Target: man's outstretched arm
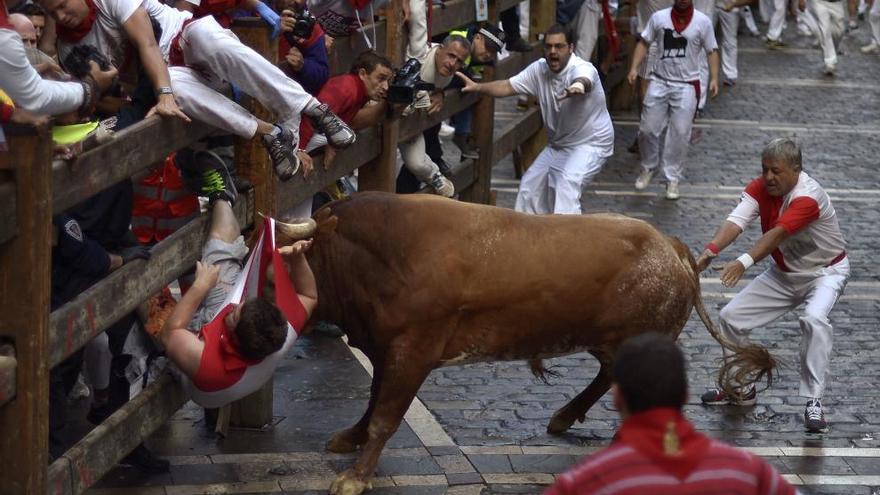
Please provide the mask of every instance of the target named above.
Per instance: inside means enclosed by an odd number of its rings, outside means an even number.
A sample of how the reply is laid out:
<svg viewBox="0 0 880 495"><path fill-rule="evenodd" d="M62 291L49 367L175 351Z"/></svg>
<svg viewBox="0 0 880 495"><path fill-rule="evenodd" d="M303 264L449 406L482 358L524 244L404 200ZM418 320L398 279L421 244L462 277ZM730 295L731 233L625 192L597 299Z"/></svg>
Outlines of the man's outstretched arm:
<svg viewBox="0 0 880 495"><path fill-rule="evenodd" d="M177 304L161 329L159 335L160 342L165 349L167 357L184 373L192 378L198 370L204 345L196 334L187 329L188 324L209 292L217 283L219 276L219 268L213 265L207 266L197 261L196 277L195 282Z"/></svg>
<svg viewBox="0 0 880 495"><path fill-rule="evenodd" d="M317 287L314 275L305 256L305 252L311 247L313 240L307 240L299 241L289 246L284 246L278 249L279 253L286 258L287 263L289 267L288 273L306 313L307 317L311 315L317 305Z"/></svg>
<svg viewBox="0 0 880 495"><path fill-rule="evenodd" d="M492 81L487 83L477 83L472 80L461 72L456 72L456 76L463 82L464 86L461 91L466 93L469 92L484 94L494 97L508 97L517 94L513 87L510 83L508 79Z"/></svg>

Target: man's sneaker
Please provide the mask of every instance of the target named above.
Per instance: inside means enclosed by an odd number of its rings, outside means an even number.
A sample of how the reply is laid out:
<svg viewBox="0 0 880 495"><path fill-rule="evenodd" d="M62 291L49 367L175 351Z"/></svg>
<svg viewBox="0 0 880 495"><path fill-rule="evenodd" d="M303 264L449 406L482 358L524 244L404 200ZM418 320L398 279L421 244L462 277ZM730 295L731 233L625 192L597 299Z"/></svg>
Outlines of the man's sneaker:
<svg viewBox="0 0 880 495"><path fill-rule="evenodd" d="M703 135L703 131L701 128L693 127L690 135L689 144L693 145L699 143L702 139ZM700 117L700 115L697 116Z"/></svg>
<svg viewBox="0 0 880 495"><path fill-rule="evenodd" d="M772 50L780 50L785 48L787 45L780 40L767 39L765 43L766 48Z"/></svg>
<svg viewBox="0 0 880 495"><path fill-rule="evenodd" d="M519 37L505 43L505 47L508 52L528 52L532 50L532 46L520 37Z"/></svg>
<svg viewBox="0 0 880 495"><path fill-rule="evenodd" d="M437 172L432 176L429 184L434 190L436 194L450 198L454 195L455 191L453 183L439 172Z"/></svg>
<svg viewBox="0 0 880 495"><path fill-rule="evenodd" d="M233 178L228 169L224 160L212 151L202 150L194 153L194 160L203 171L202 173L200 190L198 194L208 198L211 203L219 199L225 200L234 205L237 195L237 190Z"/></svg>
<svg viewBox="0 0 880 495"><path fill-rule="evenodd" d="M835 65L831 64L825 64L823 71L823 73L827 76L834 76L836 68Z"/></svg>
<svg viewBox="0 0 880 495"><path fill-rule="evenodd" d="M356 133L344 122L336 115L332 112L327 104L323 103L310 108L303 113L311 118L314 125L327 139L330 145L336 148L341 149L348 147L356 141Z"/></svg>
<svg viewBox="0 0 880 495"><path fill-rule="evenodd" d="M665 197L668 200L678 200L680 196L679 189L679 185L677 181L668 181L667 185Z"/></svg>
<svg viewBox="0 0 880 495"><path fill-rule="evenodd" d="M867 54L876 53L880 52L880 47L877 43L872 41L871 43L865 46L862 46L860 49L861 52Z"/></svg>
<svg viewBox="0 0 880 495"><path fill-rule="evenodd" d="M300 164L296 151L297 147L293 133L276 125L276 129L271 133L263 136L263 143L273 163L274 168L280 180L286 181L293 177L299 170Z"/></svg>
<svg viewBox="0 0 880 495"><path fill-rule="evenodd" d="M742 399L738 401L729 395L718 389L712 389L704 393L701 397L701 402L705 405L727 405L750 406L757 404L756 393L756 389L752 386Z"/></svg>
<svg viewBox="0 0 880 495"><path fill-rule="evenodd" d="M439 133L439 137L445 139L451 137L455 134L455 128L443 121L440 128Z"/></svg>
<svg viewBox="0 0 880 495"><path fill-rule="evenodd" d="M723 85L728 87L732 87L736 86L737 82L736 79L725 78L723 82Z"/></svg>
<svg viewBox="0 0 880 495"><path fill-rule="evenodd" d="M645 189L650 183L655 172L643 169L635 182L635 189L640 191Z"/></svg>
<svg viewBox="0 0 880 495"><path fill-rule="evenodd" d="M453 138L453 143L460 149L462 161L467 158L473 159L477 159L479 155L478 151L469 143L468 135L464 134L456 133Z"/></svg>
<svg viewBox="0 0 880 495"><path fill-rule="evenodd" d="M819 399L812 399L807 402L804 414L804 426L808 432L817 433L823 433L828 431L827 423L824 417L824 414L821 403Z"/></svg>

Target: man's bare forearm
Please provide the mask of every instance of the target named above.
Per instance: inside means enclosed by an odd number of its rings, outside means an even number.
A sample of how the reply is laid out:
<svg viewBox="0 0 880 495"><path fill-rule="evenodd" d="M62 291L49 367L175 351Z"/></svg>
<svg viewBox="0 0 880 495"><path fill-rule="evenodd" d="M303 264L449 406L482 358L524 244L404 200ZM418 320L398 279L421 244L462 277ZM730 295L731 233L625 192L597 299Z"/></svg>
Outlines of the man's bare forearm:
<svg viewBox="0 0 880 495"><path fill-rule="evenodd" d="M719 251L723 251L728 246L733 243L742 232L739 226L729 221L724 221L719 227L712 239L711 242Z"/></svg>
<svg viewBox="0 0 880 495"><path fill-rule="evenodd" d="M477 83L475 91L476 92L498 98L501 97L506 97L515 95L516 93L509 81L510 80L498 80L485 83Z"/></svg>
<svg viewBox="0 0 880 495"><path fill-rule="evenodd" d="M288 259L289 267L289 274L292 282L298 294L303 297L317 301L317 289L315 277L306 259L305 255L301 254L292 257Z"/></svg>
<svg viewBox="0 0 880 495"><path fill-rule="evenodd" d="M165 346L166 340L172 330L186 328L195 313L211 289L211 287L205 287L200 284L196 283L188 290L174 308L162 328L159 335L159 340Z"/></svg>

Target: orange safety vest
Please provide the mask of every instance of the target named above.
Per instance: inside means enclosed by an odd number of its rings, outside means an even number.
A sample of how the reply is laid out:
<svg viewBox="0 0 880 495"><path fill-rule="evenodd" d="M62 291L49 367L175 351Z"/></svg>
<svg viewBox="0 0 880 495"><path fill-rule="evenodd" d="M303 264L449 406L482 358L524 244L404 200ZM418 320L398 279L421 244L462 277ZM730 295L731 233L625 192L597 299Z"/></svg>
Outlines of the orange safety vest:
<svg viewBox="0 0 880 495"><path fill-rule="evenodd" d="M197 196L185 189L179 170L174 163L174 153L165 159L164 165L155 170L142 180L135 183L132 222L132 230L142 244L162 240L197 216L200 210Z"/></svg>

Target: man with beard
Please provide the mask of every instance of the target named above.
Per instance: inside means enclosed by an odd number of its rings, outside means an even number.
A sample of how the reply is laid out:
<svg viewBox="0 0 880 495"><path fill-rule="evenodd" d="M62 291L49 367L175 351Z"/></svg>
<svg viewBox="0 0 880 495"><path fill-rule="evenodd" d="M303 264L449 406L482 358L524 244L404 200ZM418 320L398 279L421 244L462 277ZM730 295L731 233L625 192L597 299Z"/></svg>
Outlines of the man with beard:
<svg viewBox="0 0 880 495"><path fill-rule="evenodd" d="M505 97L517 94L537 97L548 136L548 145L539 155L523 176L515 205L517 211L535 214L578 214L582 212L580 200L583 187L600 171L605 162L613 153L614 132L606 105L604 92L596 69L588 62L573 54L573 40L570 31L558 24L551 27L544 35L544 58L533 63L511 79L480 83L474 82L461 73L456 74L464 81L463 92L477 92L496 97Z"/></svg>
<svg viewBox="0 0 880 495"><path fill-rule="evenodd" d="M711 97L717 96L718 88L719 57L712 23L706 15L695 10L691 0L676 0L672 8L668 8L655 12L648 22L635 49L628 78L630 84L635 85L639 67L653 43L658 44L658 56L649 75L650 84L644 101L639 132L639 143L642 171L635 183L635 189L642 190L648 186L657 168L661 165L667 180L666 198L673 201L679 198L679 183L683 176L684 161L687 155L693 119L700 99L700 54L703 50L708 54L710 74L708 89ZM660 152L660 137L666 128L666 135L662 156Z"/></svg>

